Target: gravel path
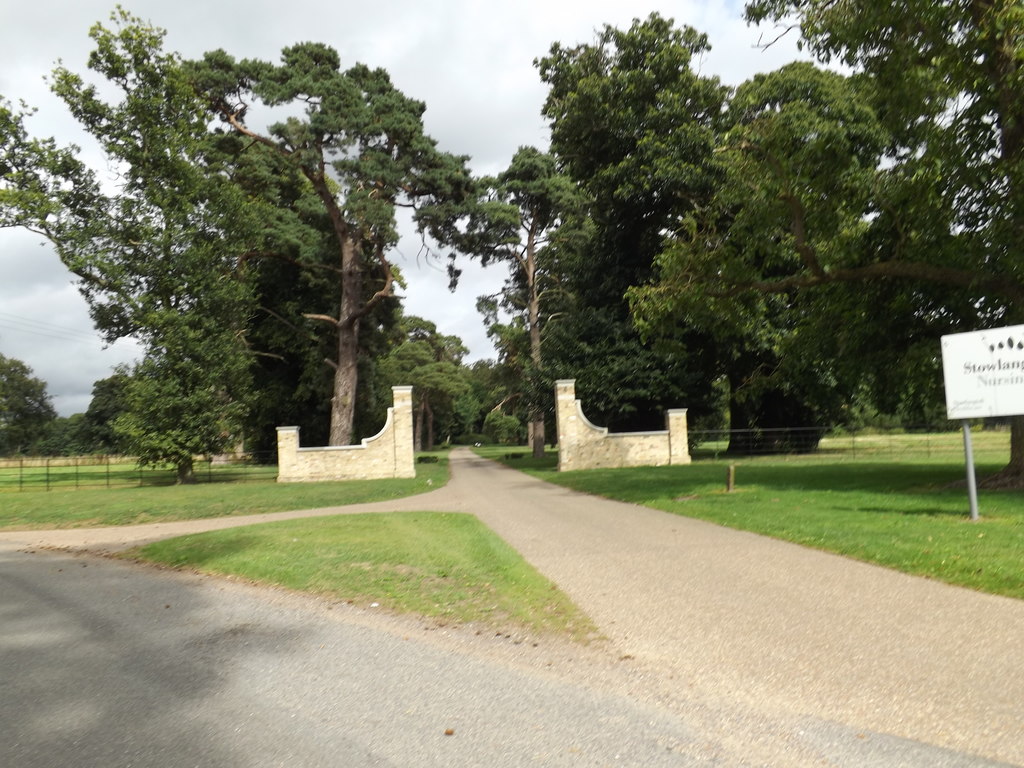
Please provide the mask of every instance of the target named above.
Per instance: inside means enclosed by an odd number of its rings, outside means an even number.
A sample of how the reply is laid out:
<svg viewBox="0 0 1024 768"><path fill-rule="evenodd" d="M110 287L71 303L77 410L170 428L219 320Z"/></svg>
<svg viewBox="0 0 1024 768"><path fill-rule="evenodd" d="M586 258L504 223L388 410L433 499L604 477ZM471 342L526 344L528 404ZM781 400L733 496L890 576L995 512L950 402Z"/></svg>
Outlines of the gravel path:
<svg viewBox="0 0 1024 768"><path fill-rule="evenodd" d="M678 714L729 750L775 765L783 754L787 764L864 765L1024 765L1024 602L976 593L730 529L561 489L459 450L451 454L452 481L437 491L392 502L261 516L101 529L0 534L0 545L109 551L183 533L301 516L392 510L460 511L476 514L574 599L607 636L607 642L582 654L565 674L588 676ZM542 663L526 655L515 664Z"/></svg>

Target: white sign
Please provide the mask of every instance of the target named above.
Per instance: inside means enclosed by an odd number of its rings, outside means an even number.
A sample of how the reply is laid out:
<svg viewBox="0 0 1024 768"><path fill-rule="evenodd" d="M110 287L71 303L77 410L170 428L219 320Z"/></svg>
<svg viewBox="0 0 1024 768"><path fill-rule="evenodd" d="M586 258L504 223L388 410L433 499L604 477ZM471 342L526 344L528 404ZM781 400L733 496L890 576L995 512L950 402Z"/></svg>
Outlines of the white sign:
<svg viewBox="0 0 1024 768"><path fill-rule="evenodd" d="M1024 414L1024 325L943 336L941 342L947 412L948 418L960 420L976 418L1019 415Z"/></svg>

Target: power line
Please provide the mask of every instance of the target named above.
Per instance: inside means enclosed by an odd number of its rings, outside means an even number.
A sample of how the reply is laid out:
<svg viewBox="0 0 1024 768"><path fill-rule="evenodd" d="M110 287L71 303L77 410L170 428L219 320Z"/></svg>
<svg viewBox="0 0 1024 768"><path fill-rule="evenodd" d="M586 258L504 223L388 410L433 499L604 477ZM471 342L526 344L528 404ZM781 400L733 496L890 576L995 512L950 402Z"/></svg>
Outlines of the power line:
<svg viewBox="0 0 1024 768"><path fill-rule="evenodd" d="M75 341L102 341L101 336L93 329L90 333L78 329L15 315L8 313L0 312L0 327L20 332L47 337Z"/></svg>

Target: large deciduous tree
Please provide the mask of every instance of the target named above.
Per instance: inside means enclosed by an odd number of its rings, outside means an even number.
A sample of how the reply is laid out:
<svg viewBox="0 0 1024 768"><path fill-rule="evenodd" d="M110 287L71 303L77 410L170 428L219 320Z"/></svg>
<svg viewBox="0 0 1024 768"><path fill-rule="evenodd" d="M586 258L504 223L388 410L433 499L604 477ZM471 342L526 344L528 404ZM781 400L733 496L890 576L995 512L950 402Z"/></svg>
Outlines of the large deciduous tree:
<svg viewBox="0 0 1024 768"><path fill-rule="evenodd" d="M444 243L453 236L458 203L468 196L471 185L464 158L442 152L424 131L422 117L426 106L403 95L391 82L386 72L359 64L343 72L337 52L325 45L306 43L285 48L279 65L255 60L238 61L223 51L210 52L192 67L192 78L226 128L277 153L308 180L329 221L334 257L332 266L338 297L335 309L308 306L303 314L330 326L336 335L329 443L340 444L351 442L357 390L361 324L392 295L395 274L387 253L397 241L396 209L409 206L419 230ZM265 115L279 115L288 108L298 111L264 127L252 108L258 104L269 108ZM310 268L323 269L319 261Z"/></svg>
<svg viewBox="0 0 1024 768"><path fill-rule="evenodd" d="M207 113L178 57L162 50L164 33L120 10L114 14L114 30L97 23L89 33L95 44L88 66L107 80L102 89L62 66L54 72L53 89L105 153L116 176L110 194L92 188L88 196L64 202L61 217L42 219L37 226L53 240L61 260L81 279L80 288L90 304L92 318L108 340L130 335L144 343L145 356L126 386L125 411L115 424L125 448L147 463L170 461L177 467L179 482L191 482L194 455L216 453L238 438L250 385L249 357L242 340L251 309L251 290L235 269L263 218L259 205L211 164Z"/></svg>
<svg viewBox="0 0 1024 768"><path fill-rule="evenodd" d="M832 260L827 253L802 252L803 269L778 281L761 281L760 290L801 288L841 282L864 285L880 281L900 281L969 295L978 309L974 323L981 326L1024 322L1024 10L1017 0L905 0L882 4L862 0L755 0L747 5L748 20L796 23L809 50L825 61L838 60L854 70L889 137L885 150L886 164L879 173L870 232L858 253ZM1013 418L1010 463L996 482L1024 483L1024 417Z"/></svg>
<svg viewBox="0 0 1024 768"><path fill-rule="evenodd" d="M728 91L716 78L700 75L694 64L709 48L706 36L655 14L622 30L605 26L594 43L570 47L557 44L537 63L542 80L551 87L542 112L551 122L552 150L565 173L585 195L591 233L587 243L563 250L558 256L565 286L573 296L557 323L550 325L545 342L553 372L580 378L579 390L593 416L615 429L652 429L663 425L664 409L686 403L695 419L712 412L714 373L706 358L714 354L706 335L681 328L669 346L645 344L632 323L624 296L629 287L649 279L666 233L712 195L720 173L714 161L715 129Z"/></svg>
<svg viewBox="0 0 1024 768"><path fill-rule="evenodd" d="M0 355L0 455L26 453L44 437L46 429L57 417L46 391L46 383L33 376L30 368L19 360Z"/></svg>
<svg viewBox="0 0 1024 768"><path fill-rule="evenodd" d="M849 78L799 62L743 83L734 93L720 123L716 157L722 178L708 202L685 217L657 257L658 277L655 283L630 289L634 310L644 328L652 332L681 318L713 336L730 385L731 429L752 431L733 435L733 442L756 441L758 428L801 427L791 437L775 431L787 444L816 443L812 428L837 418L841 406L864 377L863 358L860 371L839 371L837 359L863 354L866 337L852 332L847 322L823 323L838 304L850 312L853 303L836 288L823 294L803 294L785 281L801 274L807 260L855 261L863 248L872 209L872 195L886 135L872 110ZM756 292L748 287L768 283L776 288L771 292Z"/></svg>
<svg viewBox="0 0 1024 768"><path fill-rule="evenodd" d="M0 225L25 227L51 239L63 263L77 276L98 328L108 340L129 336L141 340L146 355L135 376L126 376L119 447L147 462L173 462L182 481L191 481L193 456L215 453L240 437L249 381L249 355L243 342L251 305L250 289L235 266L267 218L266 209L226 176L208 128L209 114L182 69L179 57L162 51L163 32L120 10L113 15L113 30L97 23L89 33L96 45L87 64L107 81L97 87L63 66L55 71L51 85L105 154L113 179L102 187L70 148L27 136L23 117L4 105L0 112L4 150L0 196Z"/></svg>

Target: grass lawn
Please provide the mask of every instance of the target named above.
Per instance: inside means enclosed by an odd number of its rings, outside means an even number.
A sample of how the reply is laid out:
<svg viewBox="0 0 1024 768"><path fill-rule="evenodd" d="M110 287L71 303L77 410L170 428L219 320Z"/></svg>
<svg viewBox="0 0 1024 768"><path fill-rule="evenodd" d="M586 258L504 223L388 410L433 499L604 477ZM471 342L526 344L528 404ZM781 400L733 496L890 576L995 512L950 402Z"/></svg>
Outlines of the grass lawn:
<svg viewBox="0 0 1024 768"><path fill-rule="evenodd" d="M199 484L187 486L149 487L56 491L30 491L0 494L0 529L15 530L123 525L243 515L379 501L413 495L441 487L447 480L447 461L442 459L435 463L417 463L417 478L326 483L296 483L278 484L271 479L261 482Z"/></svg>
<svg viewBox="0 0 1024 768"><path fill-rule="evenodd" d="M382 610L414 613L452 623L475 622L501 629L526 629L541 633L565 633L582 641L594 634L593 624L557 589L472 515L424 512L345 515L257 525L193 535L151 544L126 554L151 561L220 574L228 574L366 605L377 603Z"/></svg>
<svg viewBox="0 0 1024 768"><path fill-rule="evenodd" d="M1024 491L979 492L980 523L970 522L965 487L950 487L965 477L962 461L910 456L900 461L769 458L736 461L736 491L725 492L726 461L700 461L688 466L599 470L557 473L554 453L537 462L525 450L491 449L482 452L557 485L750 531L982 591L1024 599ZM979 476L1000 469L999 463L978 464ZM524 454L519 459L503 458L512 453Z"/></svg>

